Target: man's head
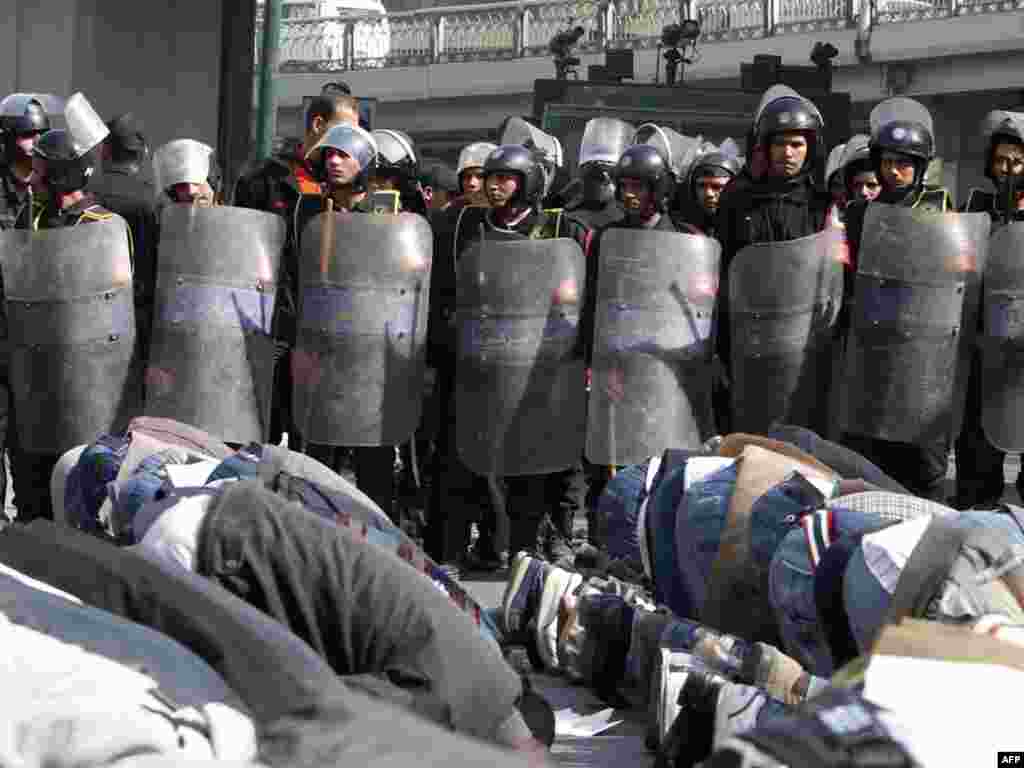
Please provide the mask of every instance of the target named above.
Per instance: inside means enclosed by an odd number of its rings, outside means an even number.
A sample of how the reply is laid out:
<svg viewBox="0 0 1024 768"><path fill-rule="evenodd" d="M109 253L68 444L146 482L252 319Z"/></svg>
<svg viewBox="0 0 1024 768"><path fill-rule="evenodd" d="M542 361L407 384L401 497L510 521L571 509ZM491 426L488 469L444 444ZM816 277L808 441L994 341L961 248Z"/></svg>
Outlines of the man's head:
<svg viewBox="0 0 1024 768"><path fill-rule="evenodd" d="M594 205L605 205L615 199L614 173L616 164L622 154L631 143L636 131L632 125L616 118L600 117L589 120L585 126L579 149L579 178L582 183L583 202Z"/></svg>
<svg viewBox="0 0 1024 768"><path fill-rule="evenodd" d="M126 113L106 122L110 133L103 144L104 162L117 166L137 166L145 162L148 152L148 146L140 124L131 113Z"/></svg>
<svg viewBox="0 0 1024 768"><path fill-rule="evenodd" d="M545 180L544 172L529 149L521 145L503 145L496 148L487 158L484 164L484 176L485 190L489 204L496 208L525 209L538 204L544 192Z"/></svg>
<svg viewBox="0 0 1024 768"><path fill-rule="evenodd" d="M68 130L56 129L44 133L33 150L33 169L36 175L54 195L67 195L84 190L95 170L93 152L82 152Z"/></svg>
<svg viewBox="0 0 1024 768"><path fill-rule="evenodd" d="M628 218L650 219L654 214L666 211L674 189L674 178L664 157L654 146L647 144L638 144L627 148L620 158L616 166L616 196Z"/></svg>
<svg viewBox="0 0 1024 768"><path fill-rule="evenodd" d="M733 176L704 174L696 178L695 185L698 203L709 214L717 213L722 193L732 180Z"/></svg>
<svg viewBox="0 0 1024 768"><path fill-rule="evenodd" d="M459 193L466 197L472 204L487 204L487 197L484 185L484 165L489 155L497 149L497 145L487 142L476 142L463 148L459 156L456 171L459 183Z"/></svg>
<svg viewBox="0 0 1024 768"><path fill-rule="evenodd" d="M426 204L419 182L419 161L413 140L409 135L401 131L388 129L377 129L372 132L377 148L377 160L370 172L370 191L394 191L401 195L403 209L410 212L426 214Z"/></svg>
<svg viewBox="0 0 1024 768"><path fill-rule="evenodd" d="M754 131L755 151L760 148L767 166L764 170L768 175L778 178L793 179L812 171L823 149L820 145L824 122L816 106L784 86L775 86L766 93L761 107L755 119Z"/></svg>
<svg viewBox="0 0 1024 768"><path fill-rule="evenodd" d="M616 188L614 178L615 164L601 161L593 161L584 164L580 167L579 176L582 188L582 195L584 202L593 205L605 205L615 200Z"/></svg>
<svg viewBox="0 0 1024 768"><path fill-rule="evenodd" d="M192 204L205 207L216 205L220 195L222 180L220 170L215 160L213 148L201 142L189 139L179 139L162 146L153 153L153 165L154 185L158 193L175 203Z"/></svg>
<svg viewBox="0 0 1024 768"><path fill-rule="evenodd" d="M31 161L35 147L43 133L50 130L50 121L42 101L31 94L13 94L0 101L0 132L3 136L4 144L4 159L9 163Z"/></svg>
<svg viewBox="0 0 1024 768"><path fill-rule="evenodd" d="M1018 139L1008 136L997 136L993 138L988 173L994 180L1006 177L1024 175L1024 144Z"/></svg>
<svg viewBox="0 0 1024 768"><path fill-rule="evenodd" d="M425 200L430 209L444 209L458 193L458 180L454 171L448 166L442 163L434 161L426 168L421 168L419 179Z"/></svg>
<svg viewBox="0 0 1024 768"><path fill-rule="evenodd" d="M925 107L915 100L904 97L895 97L882 102L873 109L870 118L871 129L870 148L870 157L882 188L887 192L922 187L928 167L935 156L935 142L931 115Z"/></svg>
<svg viewBox="0 0 1024 768"><path fill-rule="evenodd" d="M373 136L357 125L342 123L331 128L309 152L305 158L316 179L332 188L351 187L356 192L362 192L366 190L370 168L373 166L378 150Z"/></svg>
<svg viewBox="0 0 1024 768"><path fill-rule="evenodd" d="M330 129L338 125L345 124L359 126L359 108L358 99L337 90L330 90L313 99L306 112L305 123L304 150L306 154L317 144Z"/></svg>

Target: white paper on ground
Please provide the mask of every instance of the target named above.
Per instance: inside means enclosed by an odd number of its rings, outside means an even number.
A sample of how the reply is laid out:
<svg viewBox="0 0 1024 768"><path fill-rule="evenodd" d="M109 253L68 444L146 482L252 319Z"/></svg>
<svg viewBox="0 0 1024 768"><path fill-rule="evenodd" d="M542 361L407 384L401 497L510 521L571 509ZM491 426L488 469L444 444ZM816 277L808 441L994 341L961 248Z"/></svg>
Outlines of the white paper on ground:
<svg viewBox="0 0 1024 768"><path fill-rule="evenodd" d="M624 721L620 720L611 721L615 710L610 708L587 715L582 715L569 707L555 711L556 725L556 735L587 738L597 735Z"/></svg>
<svg viewBox="0 0 1024 768"><path fill-rule="evenodd" d="M909 742L906 746L920 763L931 768L959 768L963 766L991 764L995 750L1019 749L1012 744L1020 744L1020 716L1016 698L1024 681L1024 672L993 664L967 663L880 655L872 657L866 674L865 698L892 712L892 716L903 728Z"/></svg>
<svg viewBox="0 0 1024 768"><path fill-rule="evenodd" d="M176 488L199 487L206 485L208 479L222 462L215 460L210 461L203 461L187 464L168 464L165 468L169 478Z"/></svg>

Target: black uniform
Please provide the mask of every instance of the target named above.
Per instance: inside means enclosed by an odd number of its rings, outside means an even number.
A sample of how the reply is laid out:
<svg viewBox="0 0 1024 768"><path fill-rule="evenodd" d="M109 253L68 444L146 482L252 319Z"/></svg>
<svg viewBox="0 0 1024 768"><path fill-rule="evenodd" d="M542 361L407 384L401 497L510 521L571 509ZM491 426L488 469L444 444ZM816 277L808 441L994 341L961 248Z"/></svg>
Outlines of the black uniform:
<svg viewBox="0 0 1024 768"><path fill-rule="evenodd" d="M976 350L972 357L961 433L955 441L956 487L955 507L962 509L999 503L1005 487L1004 466L1006 454L991 444L982 427L983 392L981 384L982 354ZM1008 219L997 203L997 194L972 189L968 202L963 207L964 212L988 212L993 220L993 230ZM1024 473L1019 473L1016 482L1018 493L1024 498ZM1017 221L1024 219L1024 212L1016 211L1009 220ZM983 330L984 310L979 315L979 333Z"/></svg>
<svg viewBox="0 0 1024 768"><path fill-rule="evenodd" d="M947 470L949 447L949 437L922 445L888 441L847 433L842 436L842 444L856 451L880 467L887 473L916 494L939 501L944 501L942 489ZM920 210L941 213L951 208L948 192L940 188L912 189L908 191L884 192L878 197L877 202L916 208ZM864 219L869 202L855 200L846 207L845 218L847 238L855 271L858 258Z"/></svg>
<svg viewBox="0 0 1024 768"><path fill-rule="evenodd" d="M831 202L827 192L816 185L808 173L791 179L771 177L756 181L743 171L722 195L718 217L718 233L722 248L717 315L716 342L717 353L727 372L731 367L730 320L728 311L729 293L729 270L733 257L746 246L754 243L791 241L820 232L825 227ZM716 418L720 433L731 431L731 411L721 407L722 397L716 397Z"/></svg>
<svg viewBox="0 0 1024 768"><path fill-rule="evenodd" d="M17 509L18 522L26 522L36 519L54 520L50 487L51 474L61 454L39 454L23 451L20 446L16 425L17 414L13 412L9 422L8 444L10 452L14 490L14 504ZM78 203L60 211L49 203L35 216L35 227L40 230L79 226L97 221L105 221L112 217L113 213L97 203L94 197L87 193Z"/></svg>
<svg viewBox="0 0 1024 768"><path fill-rule="evenodd" d="M312 176L302 160L297 157L278 155L268 159L240 177L235 188L233 204L240 207L251 208L277 214L284 218L287 226L287 239L280 270L274 324L274 337L288 347L293 346L296 334L299 244L302 225L323 210L322 187ZM288 357L283 355L276 366L269 441L277 444L284 432L289 432L291 448L300 448L301 429L294 422L292 411L292 381Z"/></svg>

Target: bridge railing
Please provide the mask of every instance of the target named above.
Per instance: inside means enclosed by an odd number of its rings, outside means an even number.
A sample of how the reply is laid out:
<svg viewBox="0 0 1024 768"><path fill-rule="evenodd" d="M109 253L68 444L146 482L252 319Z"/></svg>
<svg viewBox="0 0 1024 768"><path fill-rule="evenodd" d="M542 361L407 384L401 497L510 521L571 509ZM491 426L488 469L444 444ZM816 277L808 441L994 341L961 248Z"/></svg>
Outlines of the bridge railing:
<svg viewBox="0 0 1024 768"><path fill-rule="evenodd" d="M281 72L332 72L427 65L432 63L488 61L548 55L548 43L557 32L580 25L585 33L574 51L586 54L614 48L655 48L664 27L691 15L701 23L702 43L754 39L794 32L843 29L858 24L860 0L692 0L692 9L687 15L688 0L525 0L521 1L452 6L374 16L292 19L282 21ZM955 17L961 15L1024 9L1024 0L876 0L874 24Z"/></svg>

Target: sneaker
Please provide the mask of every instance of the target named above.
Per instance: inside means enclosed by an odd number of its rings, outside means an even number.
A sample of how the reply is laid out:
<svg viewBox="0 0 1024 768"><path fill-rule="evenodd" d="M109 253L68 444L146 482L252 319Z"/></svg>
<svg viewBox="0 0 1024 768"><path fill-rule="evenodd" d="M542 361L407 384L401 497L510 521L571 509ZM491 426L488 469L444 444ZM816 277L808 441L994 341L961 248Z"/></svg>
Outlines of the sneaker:
<svg viewBox="0 0 1024 768"><path fill-rule="evenodd" d="M669 730L675 721L680 711L680 693L691 671L707 669L704 665L690 653L661 649L656 659L651 681L648 726L645 738L645 746L649 751L657 752L665 741Z"/></svg>
<svg viewBox="0 0 1024 768"><path fill-rule="evenodd" d="M551 568L546 576L536 619L536 628L535 632L538 652L546 668L552 670L559 669L557 648L558 642L558 619L562 598L571 593L582 583L582 575L558 568Z"/></svg>
<svg viewBox="0 0 1024 768"><path fill-rule="evenodd" d="M658 768L693 766L705 760L712 753L716 705L719 691L729 681L698 662L688 669L683 664L685 676L678 688L675 715L662 738L655 764ZM666 719L672 715L669 708L666 712Z"/></svg>
<svg viewBox="0 0 1024 768"><path fill-rule="evenodd" d="M536 613L545 587L545 578L550 568L542 561L530 556L525 552L520 552L513 559L505 592L503 598L501 616L506 631L512 635L517 634L524 629Z"/></svg>

